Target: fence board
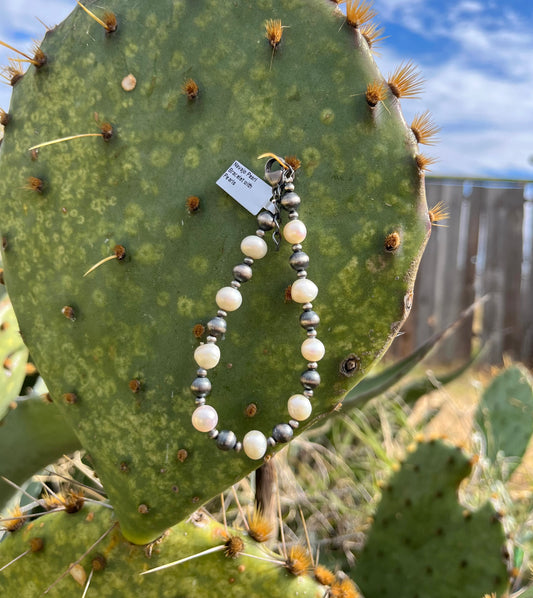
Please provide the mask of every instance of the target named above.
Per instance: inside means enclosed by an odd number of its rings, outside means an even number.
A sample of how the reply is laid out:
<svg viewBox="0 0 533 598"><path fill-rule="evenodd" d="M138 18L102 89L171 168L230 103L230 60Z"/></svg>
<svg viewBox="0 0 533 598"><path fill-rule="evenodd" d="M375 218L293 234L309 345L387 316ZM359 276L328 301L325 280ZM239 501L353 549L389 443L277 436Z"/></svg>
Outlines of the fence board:
<svg viewBox="0 0 533 598"><path fill-rule="evenodd" d="M480 217L483 199L483 190L479 188L474 188L471 194L466 201L468 206L467 214L468 218L468 225L466 229L467 236L465 250L464 274L461 301L461 310L466 309L474 303L476 299L476 269L479 240L479 231ZM461 360L465 360L470 356L472 349L472 338L475 334L474 327L474 314L470 314L458 328L454 336L456 340L456 357Z"/></svg>
<svg viewBox="0 0 533 598"><path fill-rule="evenodd" d="M436 276L435 287L436 294L435 305L435 318L438 330L441 330L453 323L463 308L461 304L463 269L464 271L464 258L457 253L461 246L460 240L463 199L462 186L444 186L447 192L444 196L444 200L450 215L446 223L445 233L439 236L439 259L437 263L437 272L431 276ZM439 361L448 362L454 360L454 352L456 340L456 335L445 342L434 357Z"/></svg>
<svg viewBox="0 0 533 598"><path fill-rule="evenodd" d="M521 350L521 342L522 332L520 308L521 298L521 277L523 253L522 249L523 245L523 213L524 207L523 192L518 189L510 189L502 199L505 203L506 213L504 225L505 249L502 258L504 262L504 286L503 290L504 312L503 326L504 330L503 341L503 351L512 355L518 355Z"/></svg>

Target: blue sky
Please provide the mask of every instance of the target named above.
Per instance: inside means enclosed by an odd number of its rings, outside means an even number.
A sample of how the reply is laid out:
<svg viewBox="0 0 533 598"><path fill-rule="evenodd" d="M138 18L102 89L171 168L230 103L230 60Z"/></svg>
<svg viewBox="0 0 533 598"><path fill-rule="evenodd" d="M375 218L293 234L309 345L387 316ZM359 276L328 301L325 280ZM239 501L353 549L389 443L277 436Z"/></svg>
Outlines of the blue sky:
<svg viewBox="0 0 533 598"><path fill-rule="evenodd" d="M533 0L527 0L403 0L375 0L374 5L379 14L376 20L384 27L388 38L382 42L376 59L383 73L388 75L401 61L412 60L418 64L425 80L424 92L419 100L403 100L403 108L406 119L409 123L414 115L429 109L441 130L439 144L425 152L439 159L431 171L436 175L533 179ZM26 51L31 50L32 40L41 39L45 29L36 16L50 26L61 21L75 6L75 0L0 0L0 39ZM10 87L0 82L0 107L8 110ZM5 65L12 52L0 47L0 64Z"/></svg>

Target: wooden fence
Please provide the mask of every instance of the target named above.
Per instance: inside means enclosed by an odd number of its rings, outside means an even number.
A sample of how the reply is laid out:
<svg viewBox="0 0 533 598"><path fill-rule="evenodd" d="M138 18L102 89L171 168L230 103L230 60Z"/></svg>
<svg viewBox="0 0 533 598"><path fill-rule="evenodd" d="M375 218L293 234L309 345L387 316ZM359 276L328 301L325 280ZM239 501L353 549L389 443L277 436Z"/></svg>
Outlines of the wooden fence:
<svg viewBox="0 0 533 598"><path fill-rule="evenodd" d="M412 312L403 329L403 333L393 343L390 354L396 358L406 355L432 335L456 320L460 312L482 297L486 299L473 315L464 321L433 356L433 361L446 364L461 360L469 356L476 338L488 344L484 356L485 363L500 364L504 354L533 367L533 202L524 198L524 183L464 183L460 181L440 179L429 179L426 186L428 206L432 207L439 201L444 201L450 214L445 227L434 227L419 269L416 285Z"/></svg>

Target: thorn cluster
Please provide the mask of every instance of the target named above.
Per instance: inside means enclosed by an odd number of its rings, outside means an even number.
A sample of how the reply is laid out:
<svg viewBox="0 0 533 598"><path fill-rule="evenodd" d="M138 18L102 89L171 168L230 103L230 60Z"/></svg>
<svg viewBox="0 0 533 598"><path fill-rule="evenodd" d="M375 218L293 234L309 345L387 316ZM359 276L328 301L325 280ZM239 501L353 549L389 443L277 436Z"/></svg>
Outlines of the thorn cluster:
<svg viewBox="0 0 533 598"><path fill-rule="evenodd" d="M107 33L112 33L116 31L118 27L118 22L115 14L111 12L106 11L103 16L103 20L99 18L91 11L77 0L76 0L78 5L94 20L99 24L105 29Z"/></svg>
<svg viewBox="0 0 533 598"><path fill-rule="evenodd" d="M273 531L273 526L260 510L255 509L252 516L248 522L249 526L248 535L256 541L256 542L263 543L267 541L271 538Z"/></svg>
<svg viewBox="0 0 533 598"><path fill-rule="evenodd" d="M425 171L429 170L429 166L430 166L436 162L437 162L437 159L433 157L429 157L422 154L418 154L415 159L416 159L416 163L418 167L421 171Z"/></svg>
<svg viewBox="0 0 533 598"><path fill-rule="evenodd" d="M386 90L385 85L383 81L374 81L369 83L368 83L365 95L368 105L373 109L378 103L386 98Z"/></svg>
<svg viewBox="0 0 533 598"><path fill-rule="evenodd" d="M24 72L21 66L14 61L11 58L8 66L3 68L1 75L4 79L6 79L11 86L15 86L18 81L24 76Z"/></svg>
<svg viewBox="0 0 533 598"><path fill-rule="evenodd" d="M348 0L346 3L346 20L349 25L357 29L375 17L377 13L372 7L372 2L365 0Z"/></svg>
<svg viewBox="0 0 533 598"><path fill-rule="evenodd" d="M303 546L297 545L290 548L288 557L286 561L286 566L290 573L296 576L302 575L306 573L311 569L312 565L311 557L309 555L307 551Z"/></svg>
<svg viewBox="0 0 533 598"><path fill-rule="evenodd" d="M276 49L281 41L282 37L283 29L282 24L280 19L270 19L265 22L265 36L274 50Z"/></svg>
<svg viewBox="0 0 533 598"><path fill-rule="evenodd" d="M16 506L9 514L11 516L4 518L0 518L0 524L2 528L7 531L12 533L20 529L24 524L26 520L22 511L20 507Z"/></svg>
<svg viewBox="0 0 533 598"><path fill-rule="evenodd" d="M199 93L199 88L196 82L192 78L188 78L182 86L182 92L186 95L189 100L193 100L196 99Z"/></svg>
<svg viewBox="0 0 533 598"><path fill-rule="evenodd" d="M0 125L4 126L5 128L9 122L9 114L4 111L4 110L0 108Z"/></svg>
<svg viewBox="0 0 533 598"><path fill-rule="evenodd" d="M432 121L429 111L423 113L415 116L411 124L411 129L418 143L428 145L433 145L437 142L436 136L441 129Z"/></svg>
<svg viewBox="0 0 533 598"><path fill-rule="evenodd" d="M393 94L398 98L415 98L420 95L424 81L419 72L417 66L411 61L400 64L392 74L388 77L388 84Z"/></svg>
<svg viewBox="0 0 533 598"><path fill-rule="evenodd" d="M441 221L447 219L450 215L446 208L445 202L439 201L429 212L429 218L432 225L437 226L447 226L442 224L437 224Z"/></svg>
<svg viewBox="0 0 533 598"><path fill-rule="evenodd" d="M384 28L379 26L374 23L366 23L358 29L366 41L370 49L373 50L377 46L388 36L383 36Z"/></svg>

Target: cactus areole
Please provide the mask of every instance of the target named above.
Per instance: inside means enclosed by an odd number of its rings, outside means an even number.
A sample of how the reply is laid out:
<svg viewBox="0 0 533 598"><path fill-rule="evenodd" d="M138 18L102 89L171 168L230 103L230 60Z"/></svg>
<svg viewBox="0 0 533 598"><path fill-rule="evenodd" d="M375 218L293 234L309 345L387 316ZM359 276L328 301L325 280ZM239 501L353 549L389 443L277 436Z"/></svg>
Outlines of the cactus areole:
<svg viewBox="0 0 533 598"><path fill-rule="evenodd" d="M231 285L233 268L246 263L239 244L259 228L256 218L215 183L235 160L263 178L266 151L280 156L295 169L294 190L303 200L298 212L306 227L305 253L310 257L308 276L320 291L311 304L321 319L316 332L326 352L320 363L320 386L309 385L311 359L299 351L308 329L297 325L303 307L291 298L296 271L287 264L296 244L283 242L278 252L266 231L267 256L253 262L253 280L241 282L242 305L227 317L229 331L210 343L222 350L218 366L208 374L213 389L207 399L225 428L241 440L251 431L282 440L266 449L266 459L283 445L290 431L273 429L288 420L288 399L299 394L312 405L312 417L303 418L294 435L333 410L390 345L409 311L415 274L430 228L418 145L398 106L404 86L389 86L381 75L355 16L348 20L327 0L194 0L108 0L103 4L84 0L99 22L78 5L64 22L46 33L37 63L16 80L0 155L1 230L6 283L24 338L57 406L88 452L118 516L124 536L134 543L147 543L261 463L195 431L190 417L203 393L190 388L197 369L193 353L208 336L218 290ZM306 414L308 403L294 401L294 413ZM235 280L248 276L247 268L239 268Z"/></svg>

